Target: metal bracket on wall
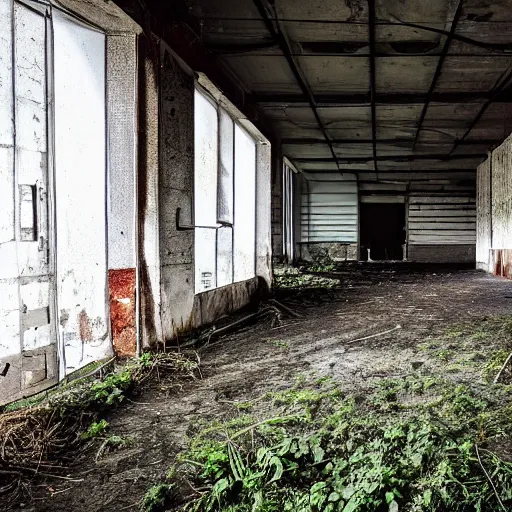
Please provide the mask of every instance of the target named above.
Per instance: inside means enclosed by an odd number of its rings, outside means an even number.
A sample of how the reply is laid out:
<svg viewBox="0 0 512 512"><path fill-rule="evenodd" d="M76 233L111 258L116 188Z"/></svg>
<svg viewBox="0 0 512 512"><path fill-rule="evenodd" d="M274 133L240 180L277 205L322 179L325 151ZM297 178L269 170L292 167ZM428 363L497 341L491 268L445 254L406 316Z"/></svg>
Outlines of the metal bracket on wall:
<svg viewBox="0 0 512 512"><path fill-rule="evenodd" d="M219 222L218 221L218 225L214 226L206 226L187 224L181 224L181 209L180 207L176 209L176 231L188 231L196 229L194 228L213 229L217 230L223 227L233 227L233 223L223 222L225 221Z"/></svg>
<svg viewBox="0 0 512 512"><path fill-rule="evenodd" d="M10 367L10 363L5 363L3 370L0 372L0 376L2 377L6 377L7 374Z"/></svg>

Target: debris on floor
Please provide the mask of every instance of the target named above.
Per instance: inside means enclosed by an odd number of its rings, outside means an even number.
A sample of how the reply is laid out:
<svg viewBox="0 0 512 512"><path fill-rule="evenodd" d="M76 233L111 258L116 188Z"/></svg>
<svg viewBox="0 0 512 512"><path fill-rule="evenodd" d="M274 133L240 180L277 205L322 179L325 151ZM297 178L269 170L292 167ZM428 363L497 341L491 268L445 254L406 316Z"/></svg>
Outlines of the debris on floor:
<svg viewBox="0 0 512 512"><path fill-rule="evenodd" d="M280 311L280 321L273 323L278 313L235 325L246 313L218 324L217 329L231 324L231 328L219 333L215 343L204 344L198 349L199 369L194 358L180 375L179 371L169 384L156 368L139 393L128 396L120 407L110 408L83 424L79 436L82 449L70 454L61 469L40 466L37 478L26 480L25 502L39 512L146 510L151 511L351 511L496 511L512 509L512 365L506 361L512 350L512 317L505 297L512 295L512 283L472 271L429 269L413 272L374 266L338 271L341 286L331 289L277 289L270 304ZM42 464L53 464L43 455Z"/></svg>
<svg viewBox="0 0 512 512"><path fill-rule="evenodd" d="M30 482L37 478L48 477L61 481L78 483L84 480L67 476L67 465L94 440L103 439L98 455L109 449L125 445L126 441L116 436L104 436L108 422L100 417L124 402L135 388L140 386L149 378L180 380L195 377L199 371L197 362L181 354L163 354L153 355L146 353L139 360L118 367L101 378L92 380L82 377L59 389L30 399L30 407L26 402L16 403L4 407L0 419L0 473L2 480L0 491L6 510L31 497ZM96 374L97 368L90 377Z"/></svg>

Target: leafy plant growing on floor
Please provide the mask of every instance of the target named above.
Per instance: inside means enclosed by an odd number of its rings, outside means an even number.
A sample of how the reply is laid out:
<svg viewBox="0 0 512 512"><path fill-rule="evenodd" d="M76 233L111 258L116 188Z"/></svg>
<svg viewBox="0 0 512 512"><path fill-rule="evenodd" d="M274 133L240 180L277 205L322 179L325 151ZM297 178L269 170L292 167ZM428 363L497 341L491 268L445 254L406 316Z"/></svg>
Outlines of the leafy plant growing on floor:
<svg viewBox="0 0 512 512"><path fill-rule="evenodd" d="M97 402L102 402L108 405L113 405L122 402L125 397L124 393L129 389L133 382L133 374L128 370L111 374L103 380L99 381L92 385L91 390L93 396L93 400Z"/></svg>
<svg viewBox="0 0 512 512"><path fill-rule="evenodd" d="M97 437L105 432L109 425L107 421L103 419L99 420L101 421L96 421L92 422L86 431L82 434L82 439L87 440Z"/></svg>
<svg viewBox="0 0 512 512"><path fill-rule="evenodd" d="M312 512L437 511L464 512L468 511L493 512L502 510L499 500L512 509L512 465L481 446L477 456L477 445L497 436L504 442L512 443L509 420L488 400L470 387L431 377L412 376L405 379L385 379L365 396L343 395L329 380L309 386L302 384L286 391L268 394L258 402L263 417L244 416L221 423L212 424L195 435L188 450L180 456L170 473L170 480L183 488L201 490L183 497L179 510L190 512ZM404 395L422 396L435 391L436 400L405 408L400 404ZM512 406L512 395L502 395ZM486 474L494 481L492 486Z"/></svg>
<svg viewBox="0 0 512 512"><path fill-rule="evenodd" d="M142 500L140 508L140 512L158 512L162 511L172 495L173 487L172 485L164 484L158 484L153 486L147 491Z"/></svg>

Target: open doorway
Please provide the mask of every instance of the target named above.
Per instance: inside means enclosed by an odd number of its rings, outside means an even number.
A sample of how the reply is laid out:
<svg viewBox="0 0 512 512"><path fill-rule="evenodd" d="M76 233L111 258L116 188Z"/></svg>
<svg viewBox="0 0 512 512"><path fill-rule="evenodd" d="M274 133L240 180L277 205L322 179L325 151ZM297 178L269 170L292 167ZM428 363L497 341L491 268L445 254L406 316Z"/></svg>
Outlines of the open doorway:
<svg viewBox="0 0 512 512"><path fill-rule="evenodd" d="M403 246L406 238L405 223L405 205L396 203L360 203L360 243L361 250L360 259L364 261L369 259L374 260L402 260L404 255L403 252Z"/></svg>

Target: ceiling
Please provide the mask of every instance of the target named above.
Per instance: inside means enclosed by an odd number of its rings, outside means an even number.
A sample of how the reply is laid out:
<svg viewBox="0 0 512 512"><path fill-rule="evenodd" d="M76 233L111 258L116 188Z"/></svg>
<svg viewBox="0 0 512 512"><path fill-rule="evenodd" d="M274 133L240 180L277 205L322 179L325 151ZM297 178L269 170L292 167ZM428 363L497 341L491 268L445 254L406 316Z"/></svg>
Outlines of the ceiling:
<svg viewBox="0 0 512 512"><path fill-rule="evenodd" d="M300 169L313 171L355 171L385 173L403 170L422 172L475 169L490 148L500 143L512 130L512 0L259 0L180 0L201 44L242 84L250 102L257 105L259 114L267 120L283 143L283 151Z"/></svg>

